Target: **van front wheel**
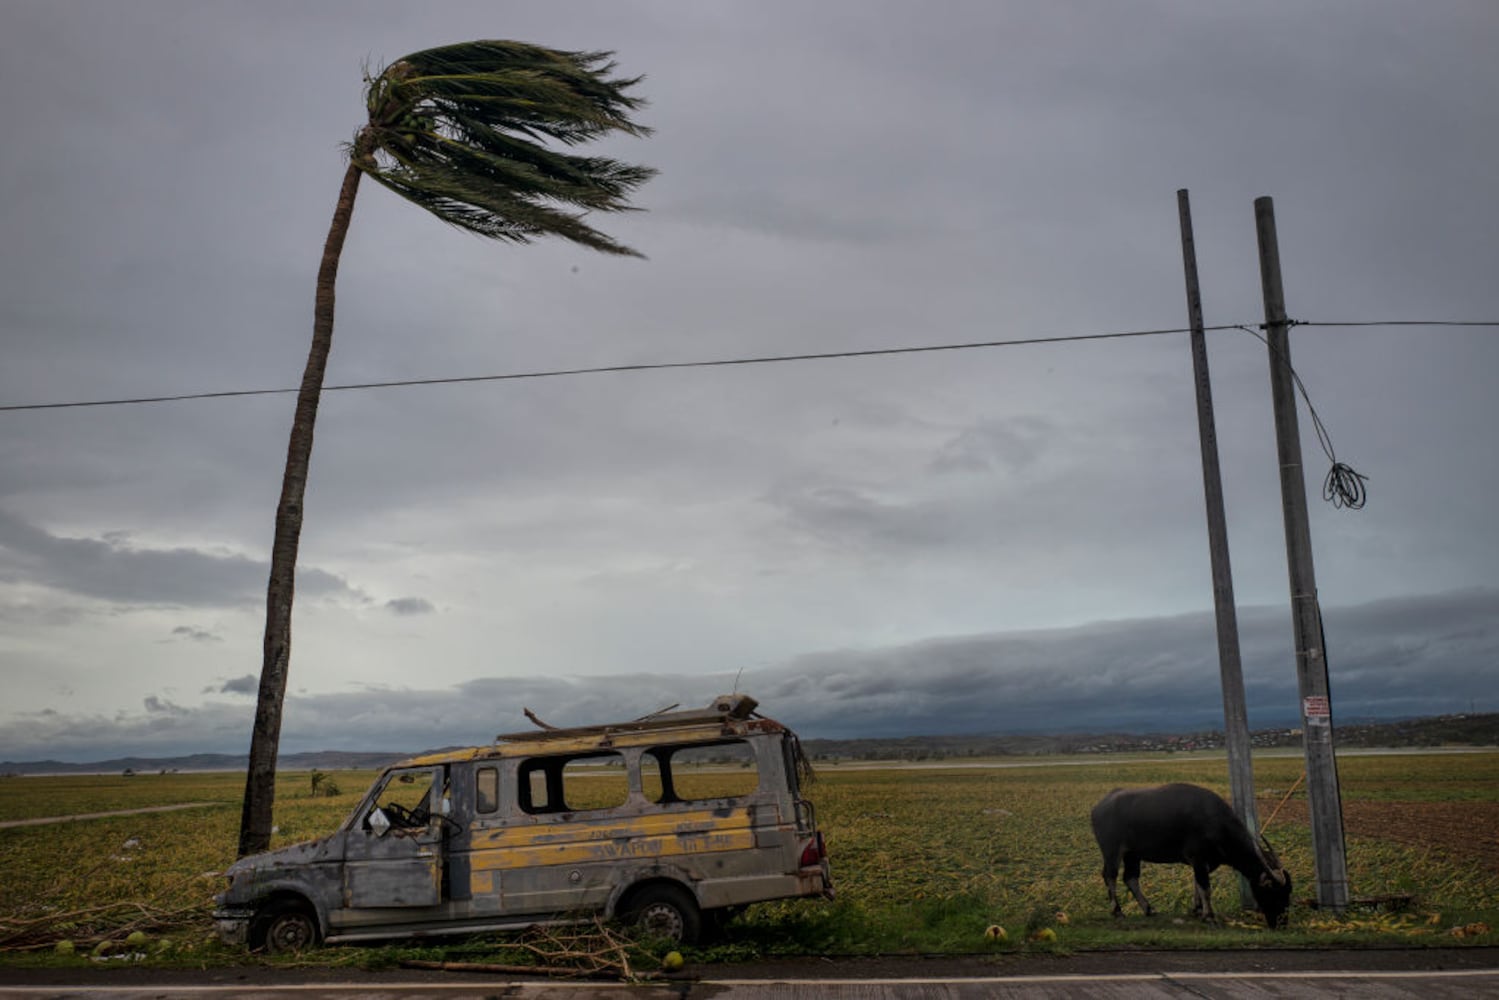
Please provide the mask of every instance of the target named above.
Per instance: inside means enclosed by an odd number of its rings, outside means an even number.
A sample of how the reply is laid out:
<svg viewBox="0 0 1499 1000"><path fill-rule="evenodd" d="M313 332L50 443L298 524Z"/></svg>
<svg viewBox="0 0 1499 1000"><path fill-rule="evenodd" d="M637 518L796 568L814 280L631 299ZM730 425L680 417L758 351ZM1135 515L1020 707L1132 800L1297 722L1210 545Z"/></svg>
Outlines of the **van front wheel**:
<svg viewBox="0 0 1499 1000"><path fill-rule="evenodd" d="M318 923L309 907L297 901L282 900L266 905L255 917L250 930L250 946L253 951L263 951L275 954L297 952L317 946L320 939Z"/></svg>
<svg viewBox="0 0 1499 1000"><path fill-rule="evenodd" d="M673 885L656 884L643 887L631 899L625 915L625 922L634 926L647 935L689 945L697 943L701 929L701 913L695 901L685 890Z"/></svg>

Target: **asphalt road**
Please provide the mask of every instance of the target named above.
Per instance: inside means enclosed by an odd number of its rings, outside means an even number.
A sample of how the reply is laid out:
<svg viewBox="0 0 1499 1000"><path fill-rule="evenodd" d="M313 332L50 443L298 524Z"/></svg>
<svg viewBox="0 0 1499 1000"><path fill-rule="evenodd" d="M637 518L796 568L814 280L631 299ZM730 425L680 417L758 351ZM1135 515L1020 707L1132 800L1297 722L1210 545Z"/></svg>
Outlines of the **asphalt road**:
<svg viewBox="0 0 1499 1000"><path fill-rule="evenodd" d="M1080 998L1084 1000L1248 1000L1350 997L1395 1000L1499 997L1499 948L1390 950L1185 952L1097 952L1063 957L830 959L686 969L680 978L640 985L543 981L478 973L453 973L407 970L292 969L257 966L208 970L157 970L122 967L30 970L0 969L0 999L85 997L118 1000L216 1000L228 996L273 1000L309 996L436 1000L475 998L518 1000L695 1000L764 1000L768 998L975 1000L981 998Z"/></svg>

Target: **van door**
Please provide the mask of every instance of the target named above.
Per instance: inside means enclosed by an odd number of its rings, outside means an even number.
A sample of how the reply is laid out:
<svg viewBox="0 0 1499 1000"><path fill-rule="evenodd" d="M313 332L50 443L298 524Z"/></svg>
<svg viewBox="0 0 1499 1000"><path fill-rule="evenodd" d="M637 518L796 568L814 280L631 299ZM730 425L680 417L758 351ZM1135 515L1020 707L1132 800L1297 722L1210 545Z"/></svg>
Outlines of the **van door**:
<svg viewBox="0 0 1499 1000"><path fill-rule="evenodd" d="M517 762L513 801L516 808L501 856L508 871L504 902L507 913L555 913L586 912L604 906L617 882L620 858L628 855L638 836L639 817L625 807L629 794L629 779L625 756L611 749L529 757Z"/></svg>
<svg viewBox="0 0 1499 1000"><path fill-rule="evenodd" d="M391 770L365 802L363 814L347 835L344 870L344 902L350 908L420 907L438 905L442 897L443 832L442 801L446 793L443 767Z"/></svg>

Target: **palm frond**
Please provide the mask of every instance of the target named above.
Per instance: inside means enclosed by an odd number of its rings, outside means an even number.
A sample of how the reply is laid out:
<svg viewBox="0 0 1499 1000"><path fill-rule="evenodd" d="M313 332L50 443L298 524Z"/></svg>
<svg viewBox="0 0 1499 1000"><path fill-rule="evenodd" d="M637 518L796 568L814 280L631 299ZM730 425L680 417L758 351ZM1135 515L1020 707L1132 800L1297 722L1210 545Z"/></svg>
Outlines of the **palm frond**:
<svg viewBox="0 0 1499 1000"><path fill-rule="evenodd" d="M388 171L369 174L376 182L424 208L446 223L484 237L523 244L545 235L559 236L597 251L622 256L643 256L636 251L588 225L583 219L583 213L572 213L536 200L517 197L492 184L475 184L471 176L464 174L441 174L430 171L417 175Z"/></svg>
<svg viewBox="0 0 1499 1000"><path fill-rule="evenodd" d="M615 132L644 137L651 130L630 118L645 102L628 92L641 78L613 78L616 67L608 52L569 52L509 41L476 41L427 50L397 60L367 83L369 122L354 141L354 162L373 179L452 224L487 237L520 242L553 234L608 253L636 254L582 221L586 211L630 211L629 196L656 171L606 157L573 155L566 148Z"/></svg>

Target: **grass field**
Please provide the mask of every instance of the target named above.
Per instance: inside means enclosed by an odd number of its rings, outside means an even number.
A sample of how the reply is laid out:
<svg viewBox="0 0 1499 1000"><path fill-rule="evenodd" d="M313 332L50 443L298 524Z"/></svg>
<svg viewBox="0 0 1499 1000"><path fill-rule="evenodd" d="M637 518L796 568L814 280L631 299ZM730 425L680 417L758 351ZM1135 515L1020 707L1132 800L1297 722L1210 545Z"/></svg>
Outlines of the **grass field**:
<svg viewBox="0 0 1499 1000"><path fill-rule="evenodd" d="M823 765L810 792L828 840L838 899L760 904L731 924L723 942L697 953L699 961L773 954L967 953L1025 948L1310 946L1328 944L1499 944L1495 933L1455 939L1452 929L1480 922L1499 927L1499 752L1476 753L1343 756L1339 764L1346 821L1350 885L1354 897L1410 897L1406 910L1355 906L1340 920L1305 906L1314 893L1304 787L1285 799L1303 769L1299 756L1268 756L1255 760L1261 821L1281 807L1267 834L1297 882L1289 932L1269 932L1253 914L1241 914L1232 872L1216 873L1214 898L1224 923L1210 927L1190 919L1190 872L1182 866L1147 866L1141 884L1159 912L1148 921L1129 903L1123 922L1110 917L1087 817L1092 804L1112 786L1192 780L1226 793L1226 766L1221 757L1176 755L995 761L992 767L912 769ZM32 961L59 936L75 939L81 950L136 926L173 943L149 961L230 964L246 957L212 942L207 912L233 854L243 779L238 773L0 778L0 822L179 803L209 803L185 810L0 828L0 962ZM331 832L356 803L373 774L336 771L340 795L314 799L307 773L284 774L278 785L276 846ZM319 952L318 962L384 962L411 950L339 948ZM1047 925L1059 936L1054 943L1030 944L1026 936ZM1007 942L987 942L983 930L994 923L1007 928ZM444 955L444 948L427 945L420 953ZM471 955L474 944L449 946Z"/></svg>

